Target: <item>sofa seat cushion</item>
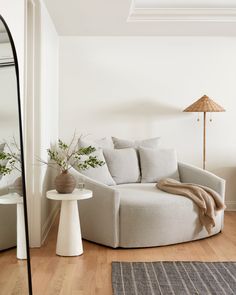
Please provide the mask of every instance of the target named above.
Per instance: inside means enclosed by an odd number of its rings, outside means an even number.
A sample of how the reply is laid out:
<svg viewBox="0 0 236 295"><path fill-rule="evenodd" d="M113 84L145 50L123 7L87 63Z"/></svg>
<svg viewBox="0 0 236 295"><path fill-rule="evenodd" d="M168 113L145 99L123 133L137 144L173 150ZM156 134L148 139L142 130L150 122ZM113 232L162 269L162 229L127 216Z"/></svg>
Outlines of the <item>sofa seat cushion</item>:
<svg viewBox="0 0 236 295"><path fill-rule="evenodd" d="M138 247L157 246L178 243L203 238L209 235L199 222L198 213L198 207L188 198L174 195L158 190L154 183L146 183L140 184L125 184L114 186L120 193L120 240L119 247ZM216 225L212 231L212 235L220 231L221 225L221 214L217 214L216 219Z"/></svg>

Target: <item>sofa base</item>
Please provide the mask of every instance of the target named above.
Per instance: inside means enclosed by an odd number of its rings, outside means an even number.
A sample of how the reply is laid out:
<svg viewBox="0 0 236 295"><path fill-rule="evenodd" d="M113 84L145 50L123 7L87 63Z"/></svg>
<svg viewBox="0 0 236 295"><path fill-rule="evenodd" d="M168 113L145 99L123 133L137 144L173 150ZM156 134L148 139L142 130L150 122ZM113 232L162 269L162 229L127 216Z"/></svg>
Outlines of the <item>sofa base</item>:
<svg viewBox="0 0 236 295"><path fill-rule="evenodd" d="M79 180L85 183L85 186L93 191L93 198L84 201L79 204L80 217L82 234L83 238L93 242L114 248L139 248L163 246L193 241L209 237L219 233L223 228L224 211L217 212L215 219L215 225L210 236L200 223L199 219L198 208L193 201L184 196L169 194L165 192L158 190L155 183L141 183L123 184L109 187L79 174L75 170L74 174ZM224 202L225 181L209 172L184 164L179 164L179 170L182 183L183 182L200 184L208 187L216 191Z"/></svg>
<svg viewBox="0 0 236 295"><path fill-rule="evenodd" d="M196 242L202 240L208 239L213 237L222 233L222 230L221 230L218 232L204 237L193 239L194 240L189 240L180 242L176 242L169 244L154 245L146 246L116 246L116 247L109 245L105 245L102 243L101 243L91 240L84 238L83 239L83 240L96 244L96 245L108 247L114 249L131 249L129 250L135 249L139 249L154 248L170 246L176 245L189 243L192 242Z"/></svg>
<svg viewBox="0 0 236 295"><path fill-rule="evenodd" d="M144 184L140 185L134 184L117 185L121 197L120 210L120 225L119 246L124 248L162 246L196 240L208 237L219 233L222 228L222 212L217 212L215 219L215 225L210 236L199 220L198 208L193 201L185 197L174 195L158 190L154 184Z"/></svg>

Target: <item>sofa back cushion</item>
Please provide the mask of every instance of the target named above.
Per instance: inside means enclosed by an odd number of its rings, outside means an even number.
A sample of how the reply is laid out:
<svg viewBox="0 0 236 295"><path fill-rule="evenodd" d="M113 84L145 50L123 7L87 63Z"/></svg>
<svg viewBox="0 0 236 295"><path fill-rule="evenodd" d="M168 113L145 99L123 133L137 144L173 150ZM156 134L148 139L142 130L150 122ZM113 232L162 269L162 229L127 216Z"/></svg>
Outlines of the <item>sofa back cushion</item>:
<svg viewBox="0 0 236 295"><path fill-rule="evenodd" d="M115 149L133 148L138 149L139 147L154 148L158 148L160 140L160 137L151 138L142 140L138 140L134 141L130 140L121 139L114 137L112 137L112 139L114 146Z"/></svg>
<svg viewBox="0 0 236 295"><path fill-rule="evenodd" d="M92 179L107 185L111 186L116 184L111 175L108 169L108 167L105 161L104 154L103 156L103 151L100 149L99 149L92 153L91 152L91 156L97 156L98 160L103 161L105 164L102 166L101 166L94 168L90 167L89 169L85 170L78 170L80 173ZM84 160L89 157L87 156L83 156L82 159ZM76 166L73 167L76 169Z"/></svg>
<svg viewBox="0 0 236 295"><path fill-rule="evenodd" d="M179 181L179 176L177 158L176 151L173 149L150 149L141 147L139 149L141 168L141 173L142 177L141 182L144 183L150 183L157 182L163 178L171 178Z"/></svg>
<svg viewBox="0 0 236 295"><path fill-rule="evenodd" d="M105 159L112 177L116 183L117 184L129 183L133 183L140 182L140 171L138 157L136 150L132 148L129 148L125 149L104 149L103 151Z"/></svg>
<svg viewBox="0 0 236 295"><path fill-rule="evenodd" d="M91 146L97 149L102 148L114 148L113 143L111 139L106 137L98 139L91 139L84 136L80 137L78 142L78 146L83 148L86 147Z"/></svg>

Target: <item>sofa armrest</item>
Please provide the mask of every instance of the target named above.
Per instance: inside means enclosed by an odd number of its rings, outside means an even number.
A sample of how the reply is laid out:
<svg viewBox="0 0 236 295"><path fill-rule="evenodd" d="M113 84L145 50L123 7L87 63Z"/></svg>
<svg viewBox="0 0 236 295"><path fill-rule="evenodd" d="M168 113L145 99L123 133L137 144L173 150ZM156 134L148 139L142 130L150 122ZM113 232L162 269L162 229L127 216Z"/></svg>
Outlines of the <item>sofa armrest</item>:
<svg viewBox="0 0 236 295"><path fill-rule="evenodd" d="M9 187L7 186L3 187L0 187L0 196L5 195L7 195L9 192Z"/></svg>
<svg viewBox="0 0 236 295"><path fill-rule="evenodd" d="M83 182L86 188L93 191L93 198L79 202L79 208L81 227L82 234L83 238L112 247L118 247L119 243L119 211L120 201L119 192L113 188L93 180L88 177L83 175L73 168L69 171L73 174L77 182Z"/></svg>
<svg viewBox="0 0 236 295"><path fill-rule="evenodd" d="M225 180L217 176L212 173L194 166L189 165L184 163L178 163L178 165L180 177L181 182L199 184L210 188L217 192L222 198L224 201L225 195Z"/></svg>

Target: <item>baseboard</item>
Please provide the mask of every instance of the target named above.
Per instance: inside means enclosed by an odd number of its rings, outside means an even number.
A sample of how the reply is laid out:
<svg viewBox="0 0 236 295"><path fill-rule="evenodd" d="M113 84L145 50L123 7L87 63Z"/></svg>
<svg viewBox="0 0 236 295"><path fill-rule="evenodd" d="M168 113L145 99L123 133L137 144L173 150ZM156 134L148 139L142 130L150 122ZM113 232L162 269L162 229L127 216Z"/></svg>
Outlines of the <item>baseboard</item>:
<svg viewBox="0 0 236 295"><path fill-rule="evenodd" d="M236 201L227 201L225 202L226 204L226 211L236 211Z"/></svg>
<svg viewBox="0 0 236 295"><path fill-rule="evenodd" d="M42 234L41 245L43 245L47 237L54 222L60 210L60 204L57 204L50 213L47 219L42 228Z"/></svg>

